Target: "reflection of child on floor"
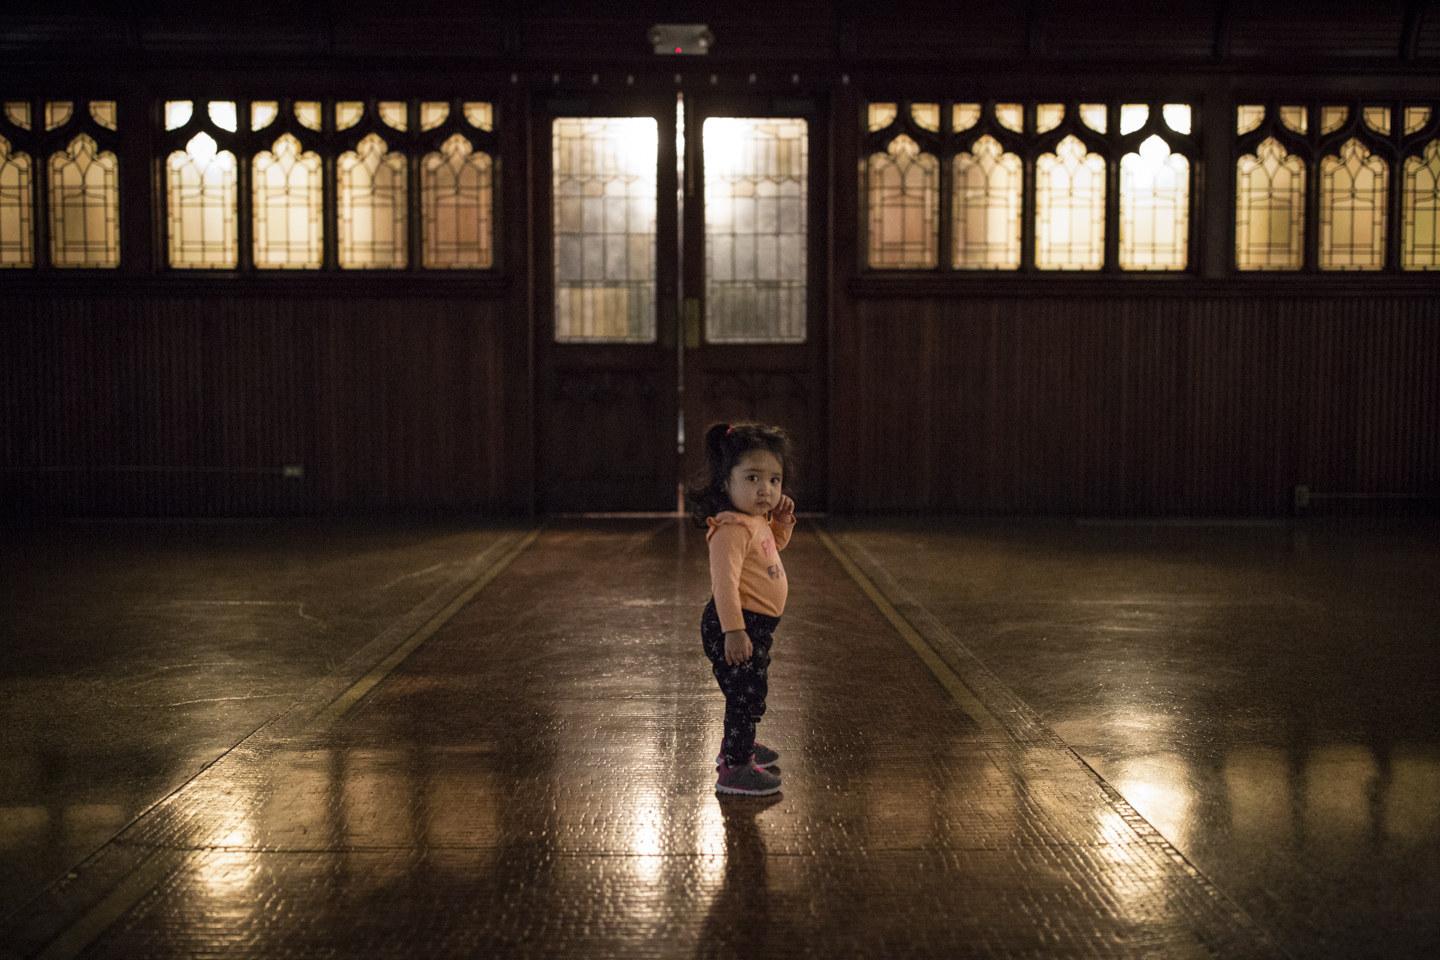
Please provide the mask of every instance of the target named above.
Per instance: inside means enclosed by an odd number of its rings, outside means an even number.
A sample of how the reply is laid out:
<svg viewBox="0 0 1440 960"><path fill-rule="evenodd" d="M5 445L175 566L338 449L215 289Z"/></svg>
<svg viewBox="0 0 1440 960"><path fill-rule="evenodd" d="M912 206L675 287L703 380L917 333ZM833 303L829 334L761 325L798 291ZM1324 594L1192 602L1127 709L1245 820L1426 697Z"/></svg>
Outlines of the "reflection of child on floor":
<svg viewBox="0 0 1440 960"><path fill-rule="evenodd" d="M781 777L768 770L780 759L777 752L755 741L755 728L765 711L772 636L784 608L788 586L779 552L787 545L795 522L793 501L782 493L783 474L791 452L788 438L780 428L754 424L717 424L707 431L705 442L708 464L708 483L689 491L691 515L697 526L706 526L713 596L702 613L701 640L725 699L724 737L717 763L716 792L757 796L778 793Z"/></svg>

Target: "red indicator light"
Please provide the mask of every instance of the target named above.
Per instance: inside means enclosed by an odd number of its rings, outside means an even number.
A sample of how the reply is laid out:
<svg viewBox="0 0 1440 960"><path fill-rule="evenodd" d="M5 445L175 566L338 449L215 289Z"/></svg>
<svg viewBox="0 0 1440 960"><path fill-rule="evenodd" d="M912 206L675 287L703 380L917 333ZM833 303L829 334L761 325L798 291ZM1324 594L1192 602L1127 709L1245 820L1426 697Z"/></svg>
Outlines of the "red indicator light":
<svg viewBox="0 0 1440 960"><path fill-rule="evenodd" d="M682 53L682 48L680 47L676 47L674 53L678 54Z"/></svg>

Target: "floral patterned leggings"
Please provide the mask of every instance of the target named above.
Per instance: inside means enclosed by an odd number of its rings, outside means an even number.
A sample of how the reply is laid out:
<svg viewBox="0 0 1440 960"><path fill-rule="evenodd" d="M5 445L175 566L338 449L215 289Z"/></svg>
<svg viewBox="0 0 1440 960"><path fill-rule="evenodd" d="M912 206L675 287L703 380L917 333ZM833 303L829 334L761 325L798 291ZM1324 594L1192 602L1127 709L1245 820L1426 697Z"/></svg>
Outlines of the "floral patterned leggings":
<svg viewBox="0 0 1440 960"><path fill-rule="evenodd" d="M726 662L724 633L712 598L704 609L701 620L701 634L704 650L712 665L712 671L725 697L724 736L721 752L727 767L748 762L754 752L755 728L765 712L768 689L768 673L773 633L781 619L747 610L742 611L746 630L752 642L752 656L742 664L731 666Z"/></svg>

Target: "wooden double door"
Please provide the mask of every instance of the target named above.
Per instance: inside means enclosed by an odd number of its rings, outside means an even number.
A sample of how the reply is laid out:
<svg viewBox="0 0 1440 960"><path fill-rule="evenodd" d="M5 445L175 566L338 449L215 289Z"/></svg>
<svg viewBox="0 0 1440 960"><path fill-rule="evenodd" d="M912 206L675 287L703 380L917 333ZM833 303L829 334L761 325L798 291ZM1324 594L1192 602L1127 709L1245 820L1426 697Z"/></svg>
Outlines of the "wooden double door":
<svg viewBox="0 0 1440 960"><path fill-rule="evenodd" d="M704 431L714 422L760 421L782 425L797 442L797 467L786 485L801 509L823 509L826 484L825 332L826 138L816 100L672 94L649 97L555 97L539 102L534 130L535 325L540 503L543 513L675 510L679 486L704 472Z"/></svg>

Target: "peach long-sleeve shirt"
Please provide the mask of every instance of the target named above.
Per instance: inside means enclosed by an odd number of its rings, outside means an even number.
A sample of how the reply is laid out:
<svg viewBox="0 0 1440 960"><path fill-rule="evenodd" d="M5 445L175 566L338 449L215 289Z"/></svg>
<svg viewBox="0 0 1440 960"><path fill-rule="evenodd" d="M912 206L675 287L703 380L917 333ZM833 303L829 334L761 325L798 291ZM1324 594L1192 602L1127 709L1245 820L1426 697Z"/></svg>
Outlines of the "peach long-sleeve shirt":
<svg viewBox="0 0 1440 960"><path fill-rule="evenodd" d="M722 629L728 631L745 629L742 608L776 617L782 616L788 592L788 584L779 553L788 544L795 522L793 516L786 522L730 511L724 511L708 519L707 538L713 594Z"/></svg>

